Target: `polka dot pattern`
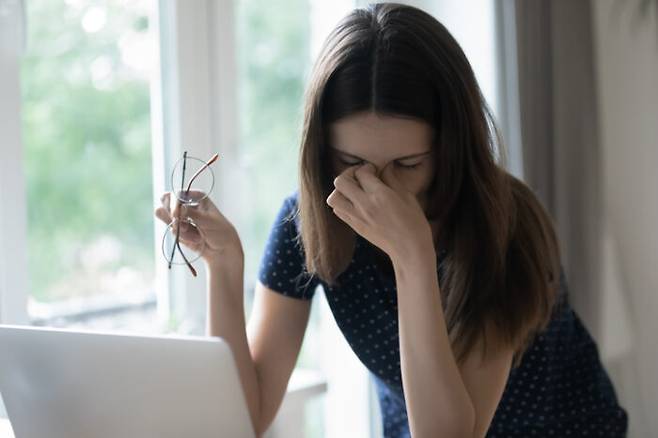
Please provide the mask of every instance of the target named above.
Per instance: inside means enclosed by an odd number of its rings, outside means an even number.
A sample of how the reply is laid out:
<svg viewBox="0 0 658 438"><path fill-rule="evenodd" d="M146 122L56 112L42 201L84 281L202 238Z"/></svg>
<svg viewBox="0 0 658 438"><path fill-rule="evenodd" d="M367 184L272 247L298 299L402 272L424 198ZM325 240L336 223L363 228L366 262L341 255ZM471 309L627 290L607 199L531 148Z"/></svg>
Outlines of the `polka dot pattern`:
<svg viewBox="0 0 658 438"><path fill-rule="evenodd" d="M610 380L600 362L597 346L569 304L566 282L562 274L560 299L549 326L535 338L518 367L512 370L486 437L566 437L571 436L626 437L628 419L626 411L618 405L616 395ZM272 228L259 270L259 280L273 290L296 299L311 299L317 285L321 284L338 326L356 355L371 372L376 387L382 415L384 438L410 437L401 377L397 314L397 295L394 277L376 264L372 244L357 236L355 252L348 268L339 276L337 285L331 287L304 272L302 250L297 239L298 221L290 217L296 206L297 192L285 199ZM441 262L446 253L440 253L437 259L437 273L441 275Z"/></svg>
<svg viewBox="0 0 658 438"><path fill-rule="evenodd" d="M308 274L304 268L303 252L298 238L299 222L293 215L297 204L296 194L286 198L276 217L270 232L263 256L260 263L258 276L260 281L266 286L284 295L300 299L311 299L318 284L317 278Z"/></svg>

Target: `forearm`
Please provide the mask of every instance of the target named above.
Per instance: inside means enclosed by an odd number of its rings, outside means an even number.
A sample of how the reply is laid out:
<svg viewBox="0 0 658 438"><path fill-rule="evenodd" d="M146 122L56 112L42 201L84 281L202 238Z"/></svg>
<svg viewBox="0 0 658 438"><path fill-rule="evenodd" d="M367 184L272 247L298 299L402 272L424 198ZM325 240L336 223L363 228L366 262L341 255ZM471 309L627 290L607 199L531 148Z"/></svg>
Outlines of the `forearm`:
<svg viewBox="0 0 658 438"><path fill-rule="evenodd" d="M260 394L257 371L256 367L251 355L247 339L243 299L243 276L244 262L240 251L239 257L232 257L236 262L231 266L224 264L214 266L208 265L207 335L212 336L218 336L225 340L230 346L234 355L240 378L254 428L259 434L260 408Z"/></svg>
<svg viewBox="0 0 658 438"><path fill-rule="evenodd" d="M399 337L403 385L412 437L466 437L472 434L474 419L474 408L460 374L451 346L443 313L436 269L436 256L433 249L415 251L413 255L394 262L398 301Z"/></svg>

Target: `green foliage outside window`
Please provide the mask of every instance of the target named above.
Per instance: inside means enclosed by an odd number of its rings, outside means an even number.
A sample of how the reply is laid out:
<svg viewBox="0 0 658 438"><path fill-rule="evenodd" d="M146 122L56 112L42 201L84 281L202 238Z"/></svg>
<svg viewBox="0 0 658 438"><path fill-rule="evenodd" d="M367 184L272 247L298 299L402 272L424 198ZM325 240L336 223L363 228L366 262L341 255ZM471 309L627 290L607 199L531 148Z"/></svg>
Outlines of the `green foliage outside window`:
<svg viewBox="0 0 658 438"><path fill-rule="evenodd" d="M310 30L309 3L305 0L289 0L273 2L263 2L255 0L243 0L238 3L237 49L239 78L240 132L241 154L248 170L248 191L250 211L245 216L249 222L245 228L248 232L241 236L245 249L247 282L255 281L257 273L256 269L264 248L265 241L284 196L292 191L297 183L297 162L302 114L302 99L306 77L310 66L309 39Z"/></svg>
<svg viewBox="0 0 658 438"><path fill-rule="evenodd" d="M28 223L31 296L37 301L46 302L102 293L111 293L122 287L148 287L153 275L153 236L149 88L148 78L131 68L121 56L126 56L125 49L145 41L148 30L147 8L151 2L134 2L129 8L116 1L88 2L29 0L27 4L28 50L22 64L21 79L23 102L23 135L28 196Z"/></svg>

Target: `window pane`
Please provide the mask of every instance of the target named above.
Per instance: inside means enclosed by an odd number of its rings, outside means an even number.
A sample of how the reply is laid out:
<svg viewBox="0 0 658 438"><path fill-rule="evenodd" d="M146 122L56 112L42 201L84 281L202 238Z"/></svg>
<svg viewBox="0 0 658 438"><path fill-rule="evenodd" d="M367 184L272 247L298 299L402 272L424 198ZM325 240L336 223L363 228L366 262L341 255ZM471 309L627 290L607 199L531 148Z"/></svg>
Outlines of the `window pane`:
<svg viewBox="0 0 658 438"><path fill-rule="evenodd" d="M241 158L249 170L250 211L243 216L249 219L242 236L247 264L246 278L249 284L255 281L262 250L275 215L285 195L289 194L297 184L297 161L304 79L310 63L309 42L309 6L307 0L285 0L274 2L262 2L254 0L241 0L238 4L238 32L239 100L241 129L240 134Z"/></svg>
<svg viewBox="0 0 658 438"><path fill-rule="evenodd" d="M273 2L263 2L255 0L240 0L238 4L237 39L239 107L241 159L249 174L246 191L249 195L248 210L242 216L248 221L240 227L246 262L245 269L246 289L252 292L257 276L257 270L271 226L285 196L289 195L298 185L298 156L302 122L303 96L312 65L320 44L342 16L354 5L352 1L284 0ZM298 360L298 367L321 370L321 308L314 303L305 339ZM331 414L325 417L323 398L319 398L306 405L304 434L310 437L324 436L325 423L336 416Z"/></svg>
<svg viewBox="0 0 658 438"><path fill-rule="evenodd" d="M55 311L75 311L93 306L104 306L153 296L154 258L152 194L149 78L154 40L148 25L154 1L143 0L135 1L29 0L27 4L28 48L21 70L23 129L28 195L28 222L30 285L29 312L34 317L45 317Z"/></svg>

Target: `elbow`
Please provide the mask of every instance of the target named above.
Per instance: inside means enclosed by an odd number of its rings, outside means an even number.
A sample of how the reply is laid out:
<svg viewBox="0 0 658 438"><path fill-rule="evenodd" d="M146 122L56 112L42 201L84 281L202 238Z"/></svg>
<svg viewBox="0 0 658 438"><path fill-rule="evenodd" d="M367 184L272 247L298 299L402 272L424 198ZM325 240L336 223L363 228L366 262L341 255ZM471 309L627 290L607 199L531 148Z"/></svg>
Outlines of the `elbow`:
<svg viewBox="0 0 658 438"><path fill-rule="evenodd" d="M259 422L259 417L252 413L251 417L251 421L252 429L254 432L254 436L258 438L260 438L263 436L264 432L263 428L260 421Z"/></svg>
<svg viewBox="0 0 658 438"><path fill-rule="evenodd" d="M412 428L411 436L416 437L436 437L467 438L471 438L475 437L475 412L471 409L445 417L440 418L436 417L432 419L430 423L423 425L419 424Z"/></svg>
<svg viewBox="0 0 658 438"><path fill-rule="evenodd" d="M461 405L459 409L454 412L452 416L453 420L450 424L452 427L453 432L450 436L462 438L471 438L475 437L477 421L477 417L475 408L469 397Z"/></svg>
<svg viewBox="0 0 658 438"><path fill-rule="evenodd" d="M458 434L454 436L457 436L467 438L475 438L477 420L476 416L476 412L474 407L470 402L462 412L460 424L458 428Z"/></svg>
<svg viewBox="0 0 658 438"><path fill-rule="evenodd" d="M476 417L476 412L471 402L464 404L461 408L452 412L449 417L444 418L444 420L441 424L437 425L438 433L430 436L442 436L458 438L471 438L475 437Z"/></svg>
<svg viewBox="0 0 658 438"><path fill-rule="evenodd" d="M272 421L267 422L269 421L264 422L263 421L256 423L251 423L254 425L254 429L255 435L258 438L262 438L266 433L272 424Z"/></svg>
<svg viewBox="0 0 658 438"><path fill-rule="evenodd" d="M254 419L252 422L255 437L258 438L262 438L265 434L267 430L269 427L269 423L264 422L259 419Z"/></svg>
<svg viewBox="0 0 658 438"><path fill-rule="evenodd" d="M260 438L264 436L268 429L271 424L271 421L267 421L267 419L263 417L262 405L260 402L263 400L259 398L258 413L254 413L252 416L252 424L254 432L255 437Z"/></svg>
<svg viewBox="0 0 658 438"><path fill-rule="evenodd" d="M472 430L466 426L462 425L450 426L447 427L443 424L427 428L419 431L418 428L412 428L411 436L415 438L433 438L437 437L464 438L473 438Z"/></svg>

